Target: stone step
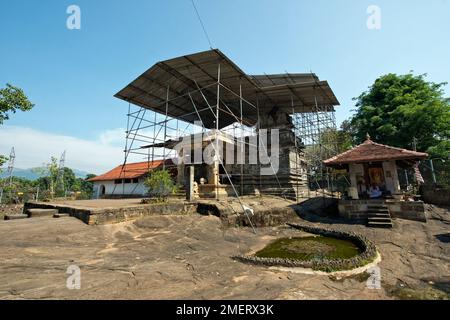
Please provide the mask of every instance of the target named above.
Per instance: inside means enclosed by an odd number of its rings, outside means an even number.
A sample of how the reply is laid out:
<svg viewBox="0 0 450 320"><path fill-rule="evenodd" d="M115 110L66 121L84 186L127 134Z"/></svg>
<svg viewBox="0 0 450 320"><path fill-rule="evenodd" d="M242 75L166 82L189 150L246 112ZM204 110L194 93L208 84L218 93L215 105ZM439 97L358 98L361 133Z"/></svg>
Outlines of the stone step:
<svg viewBox="0 0 450 320"><path fill-rule="evenodd" d="M368 223L368 227L385 228L392 228L393 226L392 222L373 222L369 221Z"/></svg>
<svg viewBox="0 0 450 320"><path fill-rule="evenodd" d="M389 211L387 211L381 212L383 211L379 211L377 212L367 212L367 215L370 216L389 216L389 217L391 216Z"/></svg>
<svg viewBox="0 0 450 320"><path fill-rule="evenodd" d="M368 219L369 223L372 222L385 222L392 223L392 221L390 217L369 217Z"/></svg>
<svg viewBox="0 0 450 320"><path fill-rule="evenodd" d="M388 207L374 207L368 206L367 209L369 211L387 211L389 210Z"/></svg>
<svg viewBox="0 0 450 320"><path fill-rule="evenodd" d="M387 207L383 208L382 207L376 208L372 208L368 207L367 210L370 211L389 211L389 209Z"/></svg>
<svg viewBox="0 0 450 320"><path fill-rule="evenodd" d="M367 213L370 214L370 213L375 214L388 214L390 213L389 210L368 210Z"/></svg>
<svg viewBox="0 0 450 320"><path fill-rule="evenodd" d="M33 217L51 217L54 215L59 213L58 209L46 209L34 208L32 209L27 209L26 212L27 216L32 218Z"/></svg>
<svg viewBox="0 0 450 320"><path fill-rule="evenodd" d="M28 215L24 214L7 214L4 216L4 220L12 220L27 219L28 217Z"/></svg>
<svg viewBox="0 0 450 320"><path fill-rule="evenodd" d="M70 217L70 214L64 213L57 213L53 215L53 218L57 218Z"/></svg>
<svg viewBox="0 0 450 320"><path fill-rule="evenodd" d="M382 217L391 218L390 214L388 213L368 213L368 215L369 219L371 217Z"/></svg>

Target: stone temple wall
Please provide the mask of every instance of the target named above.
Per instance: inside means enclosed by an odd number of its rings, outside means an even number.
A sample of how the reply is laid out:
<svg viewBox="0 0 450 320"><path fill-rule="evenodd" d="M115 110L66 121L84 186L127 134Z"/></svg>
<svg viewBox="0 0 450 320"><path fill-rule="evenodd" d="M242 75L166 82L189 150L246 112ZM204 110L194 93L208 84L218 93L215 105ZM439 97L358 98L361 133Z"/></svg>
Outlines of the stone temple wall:
<svg viewBox="0 0 450 320"><path fill-rule="evenodd" d="M245 163L243 166L243 175L241 175L241 165L237 164L226 166L229 174L232 175L232 181L239 193L243 188L243 194L267 194L283 196L293 199L307 197L308 191L306 164L303 154L295 146L295 136L292 130L286 128L284 129L279 129L279 155L275 155L273 160L269 163L261 164L258 159L257 164L249 164L250 157L254 157L254 151L250 151L248 147L248 143L255 143L246 137ZM271 142L268 137L265 147L260 151L265 152L267 149L267 154L271 157ZM269 138L271 133L268 129L268 136ZM260 143L258 148L262 148ZM302 143L298 140L297 143Z"/></svg>
<svg viewBox="0 0 450 320"><path fill-rule="evenodd" d="M424 185L423 187L422 185L420 190L423 200L427 203L438 205L450 206L450 189L449 187L445 188L441 188L432 186Z"/></svg>

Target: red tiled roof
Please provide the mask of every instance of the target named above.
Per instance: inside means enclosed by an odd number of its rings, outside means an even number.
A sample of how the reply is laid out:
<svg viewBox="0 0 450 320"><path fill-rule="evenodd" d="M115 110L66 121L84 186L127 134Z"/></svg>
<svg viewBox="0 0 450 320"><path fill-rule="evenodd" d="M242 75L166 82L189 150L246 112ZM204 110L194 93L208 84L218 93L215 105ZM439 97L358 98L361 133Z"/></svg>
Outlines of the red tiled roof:
<svg viewBox="0 0 450 320"><path fill-rule="evenodd" d="M419 160L428 157L427 153L418 152L376 143L368 138L365 142L345 152L324 161L324 164L329 165L337 165L350 163L379 161L400 160Z"/></svg>
<svg viewBox="0 0 450 320"><path fill-rule="evenodd" d="M153 169L155 168L162 167L164 160L159 160L151 162L127 163L122 171L123 165L120 165L108 172L93 178L86 180L91 182L98 181L106 181L120 179L129 179L138 178L148 173L149 169ZM166 165L172 165L173 163L171 159L166 160Z"/></svg>

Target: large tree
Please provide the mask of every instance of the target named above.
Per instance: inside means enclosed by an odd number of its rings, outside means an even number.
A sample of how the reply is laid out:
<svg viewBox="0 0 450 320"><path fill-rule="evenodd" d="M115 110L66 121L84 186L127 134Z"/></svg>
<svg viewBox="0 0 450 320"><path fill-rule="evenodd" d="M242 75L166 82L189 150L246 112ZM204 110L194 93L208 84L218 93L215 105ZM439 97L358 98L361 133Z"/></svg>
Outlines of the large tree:
<svg viewBox="0 0 450 320"><path fill-rule="evenodd" d="M6 84L6 87L0 89L0 124L3 124L4 121L9 119L9 114L14 113L18 110L23 111L28 111L33 108L34 104L30 102L28 98L25 94L23 90L10 84Z"/></svg>
<svg viewBox="0 0 450 320"><path fill-rule="evenodd" d="M390 145L410 149L414 147L419 151L429 152L434 156L447 158L450 151L450 99L445 97L443 88L447 83L435 83L426 81L426 75L420 75L416 76L410 73L405 75L389 74L379 77L369 89L356 98L356 113L351 120L350 126L355 138L355 144L363 141L368 132L374 141Z"/></svg>
<svg viewBox="0 0 450 320"><path fill-rule="evenodd" d="M22 89L16 87L6 83L6 88L0 88L0 126L4 121L9 119L9 113L14 113L18 110L25 111L31 110L33 108L34 104L31 103L28 98L25 94ZM3 165L8 159L8 158L0 154L0 172Z"/></svg>
<svg viewBox="0 0 450 320"><path fill-rule="evenodd" d="M58 181L57 181L59 174L58 159L52 156L49 163L44 164L44 166L39 168L35 168L36 173L42 176L42 177L38 179L38 185L44 189L49 190L51 199L55 196L55 193Z"/></svg>

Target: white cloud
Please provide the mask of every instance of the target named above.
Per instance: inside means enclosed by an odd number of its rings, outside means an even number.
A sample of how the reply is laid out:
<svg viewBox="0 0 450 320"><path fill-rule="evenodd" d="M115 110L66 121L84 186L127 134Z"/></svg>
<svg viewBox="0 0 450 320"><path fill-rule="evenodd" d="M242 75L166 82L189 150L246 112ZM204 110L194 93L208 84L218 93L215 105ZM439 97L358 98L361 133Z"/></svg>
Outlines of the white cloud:
<svg viewBox="0 0 450 320"><path fill-rule="evenodd" d="M125 139L126 133L125 134L126 129L122 128L118 128L114 129L108 130L100 134L99 138L99 142L104 145L109 145L123 147Z"/></svg>
<svg viewBox="0 0 450 320"><path fill-rule="evenodd" d="M16 158L15 163L15 167L20 168L28 168L40 166L44 163L49 162L51 156L60 157L64 150L66 150L66 166L98 174L103 173L123 162L124 129L119 129L109 130L100 134L98 138L94 140L85 140L69 136L53 134L40 131L25 127L11 126L2 126L0 129L0 154L9 155L12 146L15 148ZM143 161L138 158L130 159L130 161Z"/></svg>

